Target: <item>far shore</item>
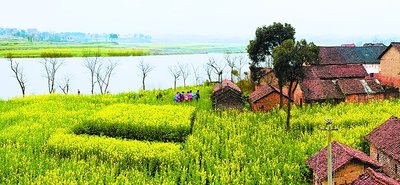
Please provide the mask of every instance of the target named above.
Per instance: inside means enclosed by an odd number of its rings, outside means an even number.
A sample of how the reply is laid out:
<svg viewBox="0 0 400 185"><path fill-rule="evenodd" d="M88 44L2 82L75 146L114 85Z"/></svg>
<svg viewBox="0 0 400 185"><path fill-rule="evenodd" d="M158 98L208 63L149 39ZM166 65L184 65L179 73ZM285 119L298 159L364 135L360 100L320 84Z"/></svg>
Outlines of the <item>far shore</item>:
<svg viewBox="0 0 400 185"><path fill-rule="evenodd" d="M22 42L2 41L0 43L0 58L5 58L9 53L14 58L42 58L42 53L57 53L58 57L66 58L75 57L92 57L96 56L107 57L142 56L157 55L171 55L194 54L221 53L245 53L245 44L213 44L215 43L207 44L200 43L188 44L163 44L141 43L47 43L43 42L37 43Z"/></svg>

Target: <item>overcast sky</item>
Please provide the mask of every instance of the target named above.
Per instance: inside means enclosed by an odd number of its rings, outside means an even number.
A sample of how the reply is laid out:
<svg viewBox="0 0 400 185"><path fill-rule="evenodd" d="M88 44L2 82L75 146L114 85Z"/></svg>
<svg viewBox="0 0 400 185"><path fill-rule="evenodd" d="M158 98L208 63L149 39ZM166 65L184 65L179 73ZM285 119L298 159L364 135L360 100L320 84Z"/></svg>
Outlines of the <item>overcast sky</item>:
<svg viewBox="0 0 400 185"><path fill-rule="evenodd" d="M102 33L144 33L154 35L191 35L220 36L253 37L255 29L262 25L268 25L274 22L288 22L296 28L297 37L330 37L379 36L383 37L400 34L400 0L332 0L328 1L322 0L233 0L1 0L0 19L0 27L37 28L42 31L72 31Z"/></svg>

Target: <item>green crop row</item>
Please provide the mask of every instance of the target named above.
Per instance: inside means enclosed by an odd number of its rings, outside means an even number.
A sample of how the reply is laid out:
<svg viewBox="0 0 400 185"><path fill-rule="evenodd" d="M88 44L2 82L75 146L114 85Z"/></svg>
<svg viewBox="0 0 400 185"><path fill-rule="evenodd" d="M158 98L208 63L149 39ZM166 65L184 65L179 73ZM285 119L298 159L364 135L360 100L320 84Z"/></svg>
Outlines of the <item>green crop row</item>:
<svg viewBox="0 0 400 185"><path fill-rule="evenodd" d="M103 135L111 137L115 137L131 139L152 141L181 142L185 141L188 135L190 134L194 117L194 107L184 106L166 105L162 106L138 104L139 105L121 104L116 104L108 106L94 114L80 124L76 125L72 130L76 134Z"/></svg>
<svg viewBox="0 0 400 185"><path fill-rule="evenodd" d="M125 140L106 137L102 136L102 137L86 135L77 135L68 133L64 130L59 130L49 138L47 143L44 147L43 150L46 154L55 155L62 158L66 157L71 158L90 160L97 160L113 164L122 166L126 168L134 167L135 169L142 170L153 173L158 170L162 166L168 166L175 167L179 165L179 162L181 150L181 146L179 144L154 142L131 140Z"/></svg>

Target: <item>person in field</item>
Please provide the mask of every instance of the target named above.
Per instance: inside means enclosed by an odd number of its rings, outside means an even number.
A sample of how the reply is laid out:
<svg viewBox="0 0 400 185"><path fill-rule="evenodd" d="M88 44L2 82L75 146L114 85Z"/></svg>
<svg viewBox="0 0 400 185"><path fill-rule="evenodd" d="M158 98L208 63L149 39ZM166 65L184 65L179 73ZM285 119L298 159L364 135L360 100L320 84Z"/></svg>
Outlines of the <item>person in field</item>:
<svg viewBox="0 0 400 185"><path fill-rule="evenodd" d="M199 98L200 100L200 94L198 89L195 95L196 95L196 100L197 102Z"/></svg>
<svg viewBox="0 0 400 185"><path fill-rule="evenodd" d="M192 91L191 89L188 93L188 101L191 101L193 97L192 95Z"/></svg>
<svg viewBox="0 0 400 185"><path fill-rule="evenodd" d="M184 96L185 101L190 101L190 95L189 97L190 94L188 90L187 92Z"/></svg>
<svg viewBox="0 0 400 185"><path fill-rule="evenodd" d="M183 102L185 99L184 91L183 90L181 94L180 95L181 100L180 98L181 101L179 102Z"/></svg>
<svg viewBox="0 0 400 185"><path fill-rule="evenodd" d="M176 102L180 102L181 98L179 97L181 97L179 92L178 91L174 97L174 101Z"/></svg>

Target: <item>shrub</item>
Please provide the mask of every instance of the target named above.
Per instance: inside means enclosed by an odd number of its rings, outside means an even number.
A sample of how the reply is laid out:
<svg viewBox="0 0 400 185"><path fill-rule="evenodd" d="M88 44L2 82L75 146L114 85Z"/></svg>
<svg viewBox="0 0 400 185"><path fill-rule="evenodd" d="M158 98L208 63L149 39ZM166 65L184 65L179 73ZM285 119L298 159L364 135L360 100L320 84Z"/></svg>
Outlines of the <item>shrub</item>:
<svg viewBox="0 0 400 185"><path fill-rule="evenodd" d="M185 141L187 136L190 134L194 115L194 107L167 105L162 106L138 104L139 105L121 104L116 104L107 107L83 121L72 129L75 134L104 135L112 137L116 137L140 140L174 142L181 142Z"/></svg>

